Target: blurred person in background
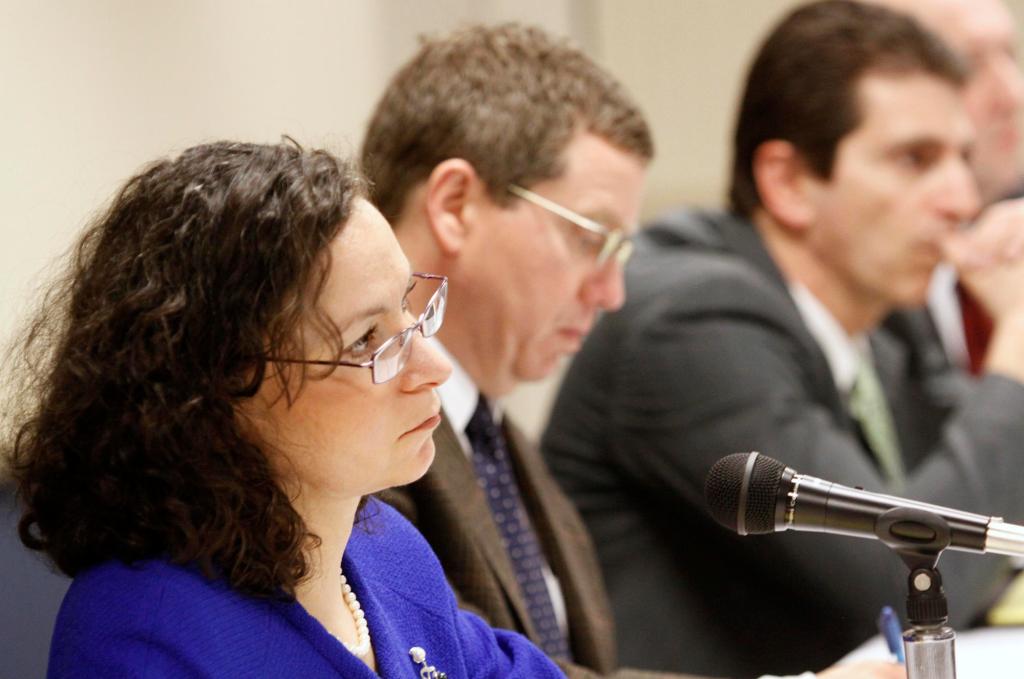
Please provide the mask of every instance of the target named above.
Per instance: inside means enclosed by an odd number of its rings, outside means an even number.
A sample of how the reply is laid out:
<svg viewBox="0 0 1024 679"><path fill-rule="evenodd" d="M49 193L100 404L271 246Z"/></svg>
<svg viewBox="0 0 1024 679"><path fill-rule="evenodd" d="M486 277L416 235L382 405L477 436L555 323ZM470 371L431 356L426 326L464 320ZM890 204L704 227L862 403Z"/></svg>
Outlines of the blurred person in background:
<svg viewBox="0 0 1024 679"><path fill-rule="evenodd" d="M963 103L964 66L942 41L908 16L879 6L832 0L801 6L782 19L758 50L746 80L735 130L729 211L677 211L642 232L626 275L629 298L621 310L602 319L567 372L542 443L550 467L591 529L615 613L622 661L658 669L750 676L833 662L875 633L880 607L897 604L906 596L906 570L882 543L807 533L741 538L716 525L706 512L702 488L709 468L723 454L758 449L803 473L846 484L1012 519L1024 515L1019 446L1024 427L1024 263L1013 257L1020 233L997 221L967 232L959 229L981 204L968 162L974 134ZM964 283L993 310L997 325L982 379L974 385L957 370L923 370L902 342L880 325L893 311L923 305L933 269L942 258L954 265ZM1007 560L949 553L942 562L954 625L963 625L986 607L1009 576Z"/></svg>
<svg viewBox="0 0 1024 679"><path fill-rule="evenodd" d="M1024 80L1017 59L1017 33L1014 18L1003 0L873 0L879 3L912 15L947 42L966 62L968 71L963 93L966 110L975 128L975 140L971 150L970 165L978 184L981 202L987 205L1024 191L1024 180L1020 156L1021 112L1024 105Z"/></svg>
<svg viewBox="0 0 1024 679"><path fill-rule="evenodd" d="M1018 200L1024 193L1024 178L1020 160L1021 112L1024 102L1024 79L1017 58L1017 33L1014 18L1003 0L875 0L892 8L909 13L938 34L965 59L968 70L967 81L963 90L966 109L975 129L975 141L972 148L970 162L984 206L990 206L977 220L978 224L988 221L1005 221L1024 232L1024 201ZM954 269L941 264L936 270L929 294L929 310L941 344L952 362L977 374L981 372L993 328L991 315L965 287L959 284Z"/></svg>

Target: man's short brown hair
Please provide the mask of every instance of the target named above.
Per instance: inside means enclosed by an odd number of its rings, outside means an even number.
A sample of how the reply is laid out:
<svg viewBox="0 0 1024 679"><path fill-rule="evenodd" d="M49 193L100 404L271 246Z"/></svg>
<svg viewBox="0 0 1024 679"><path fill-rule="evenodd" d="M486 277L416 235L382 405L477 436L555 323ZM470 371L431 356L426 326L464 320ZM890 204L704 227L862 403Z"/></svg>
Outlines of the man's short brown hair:
<svg viewBox="0 0 1024 679"><path fill-rule="evenodd" d="M861 113L857 105L857 87L862 77L871 73L895 75L927 74L961 87L967 73L957 56L937 37L908 16L880 6L845 0L824 0L799 7L784 18L770 34L758 52L748 74L735 131L730 201L734 211L748 218L761 203L753 173L753 156L760 144L773 139L790 141L817 175L829 179L838 143L859 125Z"/></svg>
<svg viewBox="0 0 1024 679"><path fill-rule="evenodd" d="M538 28L506 23L495 27L472 26L438 39L424 39L419 52L392 78L371 119L361 153L364 169L372 183L372 199L390 222L401 215L409 192L427 178L435 166L449 158L461 158L471 163L495 200L503 204L507 199L506 187L511 183L527 185L562 174L562 154L577 131L591 132L615 146L646 160L653 156L653 143L645 118L621 86L611 75L566 41L553 38Z"/></svg>

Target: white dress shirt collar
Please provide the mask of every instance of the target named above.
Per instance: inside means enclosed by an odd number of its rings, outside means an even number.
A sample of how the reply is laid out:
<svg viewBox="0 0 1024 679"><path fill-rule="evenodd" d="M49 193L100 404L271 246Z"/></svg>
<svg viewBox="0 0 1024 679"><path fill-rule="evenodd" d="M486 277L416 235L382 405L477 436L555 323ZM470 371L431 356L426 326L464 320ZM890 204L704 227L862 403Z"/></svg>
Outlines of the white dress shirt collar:
<svg viewBox="0 0 1024 679"><path fill-rule="evenodd" d="M957 272L950 264L943 262L935 268L928 291L928 308L931 313L941 343L947 355L956 366L967 369L970 363L965 336L961 305L957 293Z"/></svg>
<svg viewBox="0 0 1024 679"><path fill-rule="evenodd" d="M825 356L837 388L844 396L849 395L857 375L860 362L865 359L871 360L870 343L865 335L850 337L832 313L806 287L799 283L790 283L789 291L806 326Z"/></svg>
<svg viewBox="0 0 1024 679"><path fill-rule="evenodd" d="M440 398L442 407L468 459L472 456L472 447L465 430L476 409L480 394L479 390L469 375L459 363L445 348L435 336L427 339L435 349L447 358L452 366L452 372L448 380L438 387L437 391ZM569 635L567 611L564 595L558 579L552 571L549 563L545 560L542 566L545 583L550 595L557 622L563 634ZM494 421L500 423L503 416L503 409L499 401L490 404Z"/></svg>

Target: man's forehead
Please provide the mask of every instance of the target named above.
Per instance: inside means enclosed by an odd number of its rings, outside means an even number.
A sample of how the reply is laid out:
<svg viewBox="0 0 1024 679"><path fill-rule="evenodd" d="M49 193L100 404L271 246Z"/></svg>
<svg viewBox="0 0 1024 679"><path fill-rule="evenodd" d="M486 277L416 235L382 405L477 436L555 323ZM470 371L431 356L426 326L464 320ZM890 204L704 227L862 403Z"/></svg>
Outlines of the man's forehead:
<svg viewBox="0 0 1024 679"><path fill-rule="evenodd" d="M558 176L535 185L537 191L581 215L614 229L629 228L638 215L634 215L639 209L648 169L647 160L596 135L582 132L574 138L562 153L563 170Z"/></svg>
<svg viewBox="0 0 1024 679"><path fill-rule="evenodd" d="M859 79L856 89L857 105L860 123L850 134L862 131L884 136L895 142L913 137L930 136L956 144L965 144L971 141L972 131L958 86L939 77L923 73L900 74L870 73Z"/></svg>

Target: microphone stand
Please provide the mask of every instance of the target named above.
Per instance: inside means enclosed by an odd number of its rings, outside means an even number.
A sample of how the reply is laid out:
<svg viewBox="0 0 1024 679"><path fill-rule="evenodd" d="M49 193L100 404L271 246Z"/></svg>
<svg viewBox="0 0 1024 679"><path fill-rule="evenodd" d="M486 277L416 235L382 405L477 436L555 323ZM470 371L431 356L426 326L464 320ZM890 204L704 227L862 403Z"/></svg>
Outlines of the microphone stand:
<svg viewBox="0 0 1024 679"><path fill-rule="evenodd" d="M932 512L911 508L894 508L883 513L876 522L875 532L880 539L898 554L910 570L908 579L907 614L910 627L903 634L908 679L955 679L955 632L948 624L948 604L936 564L942 551L950 544L950 527L944 518Z"/></svg>

